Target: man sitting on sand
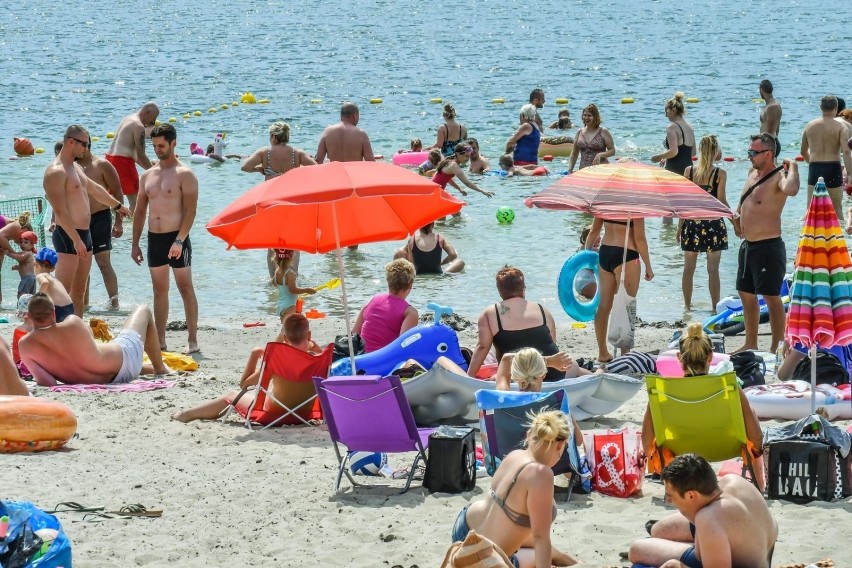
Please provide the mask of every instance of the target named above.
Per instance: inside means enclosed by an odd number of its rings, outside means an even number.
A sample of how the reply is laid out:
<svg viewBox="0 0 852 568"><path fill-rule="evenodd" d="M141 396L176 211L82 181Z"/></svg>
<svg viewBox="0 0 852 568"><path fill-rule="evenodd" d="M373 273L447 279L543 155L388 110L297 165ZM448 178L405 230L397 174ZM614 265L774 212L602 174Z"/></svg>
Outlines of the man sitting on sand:
<svg viewBox="0 0 852 568"><path fill-rule="evenodd" d="M131 382L141 374L167 374L171 372L163 363L159 342L151 310L147 305L139 306L130 313L122 329L114 339L107 343L95 342L89 326L76 316L70 315L62 323L57 323L54 303L46 294L38 293L33 296L28 305L28 315L34 327L33 331L20 340L19 347L22 359L40 386L54 386L59 381L68 384L118 384ZM143 366L143 350L150 357L151 365Z"/></svg>
<svg viewBox="0 0 852 568"><path fill-rule="evenodd" d="M322 351L312 340L309 321L302 313L294 313L287 316L284 320L281 331L274 341L286 343L297 349L314 354ZM233 401L240 395L240 391L233 391L229 393L186 410L173 414L172 419L186 423L195 420L214 420L220 417ZM251 351L239 384L240 390L257 385L260 380L260 370L257 364L264 355L265 347L256 347ZM287 400L285 391L287 386L285 381L277 381L273 374L271 382L272 397L266 397L263 411L284 410L272 399ZM244 416L248 413L258 391L252 395L240 397L236 404L237 411Z"/></svg>
<svg viewBox="0 0 852 568"><path fill-rule="evenodd" d="M719 480L708 462L702 457L692 454L685 454L675 458L662 472L666 500L680 511L653 524L650 530L651 537L634 542L630 547L629 560L637 565L658 566L662 568L700 568L704 566L716 568L746 567L769 568L779 529L761 494L750 482L736 475L726 475Z"/></svg>

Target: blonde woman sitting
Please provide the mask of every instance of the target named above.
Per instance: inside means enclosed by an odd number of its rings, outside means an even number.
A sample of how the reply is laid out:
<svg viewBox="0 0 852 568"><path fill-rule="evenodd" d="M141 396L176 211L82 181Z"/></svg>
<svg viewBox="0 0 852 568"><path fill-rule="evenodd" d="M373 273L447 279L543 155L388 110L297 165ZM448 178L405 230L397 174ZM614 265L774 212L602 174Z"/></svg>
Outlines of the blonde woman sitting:
<svg viewBox="0 0 852 568"><path fill-rule="evenodd" d="M524 449L515 450L506 456L493 476L488 496L464 507L457 517L452 532L453 542L463 541L471 529L490 540L508 556L516 568L551 566L572 566L578 562L572 557L560 551L551 544L551 526L558 513L554 501L553 467L564 453L569 433L568 417L560 411L545 411L533 416L527 433Z"/></svg>

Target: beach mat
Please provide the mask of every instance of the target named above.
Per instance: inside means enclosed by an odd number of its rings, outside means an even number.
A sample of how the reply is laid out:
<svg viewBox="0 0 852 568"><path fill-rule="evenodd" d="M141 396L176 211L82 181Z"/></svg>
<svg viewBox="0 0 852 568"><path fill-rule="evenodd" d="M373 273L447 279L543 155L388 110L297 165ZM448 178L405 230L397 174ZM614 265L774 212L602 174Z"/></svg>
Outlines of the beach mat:
<svg viewBox="0 0 852 568"><path fill-rule="evenodd" d="M171 387L175 385L175 381L160 379L153 380L135 380L129 383L121 384L87 384L65 385L57 385L49 387L50 391L57 392L83 393L104 392L120 393L129 392L145 392L163 389Z"/></svg>

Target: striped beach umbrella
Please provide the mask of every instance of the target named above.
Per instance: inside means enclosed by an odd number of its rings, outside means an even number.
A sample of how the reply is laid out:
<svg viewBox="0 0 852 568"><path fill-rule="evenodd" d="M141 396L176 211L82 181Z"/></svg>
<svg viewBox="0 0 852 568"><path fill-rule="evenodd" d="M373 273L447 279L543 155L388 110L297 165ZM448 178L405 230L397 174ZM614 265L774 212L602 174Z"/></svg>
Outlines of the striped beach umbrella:
<svg viewBox="0 0 852 568"><path fill-rule="evenodd" d="M623 161L612 164L604 164L585 168L562 178L526 200L526 206L548 209L584 211L601 218L616 220L644 217L678 217L686 219L716 219L733 216L734 212L697 185L680 175L661 168L633 161Z"/></svg>
<svg viewBox="0 0 852 568"><path fill-rule="evenodd" d="M799 343L810 349L812 365L811 381L813 392L816 386L815 357L816 346L827 348L852 344L852 263L845 238L824 182L819 178L806 216L799 243L795 263L795 275L791 293L786 330L786 339L792 344ZM812 413L815 405L815 391L812 397Z"/></svg>

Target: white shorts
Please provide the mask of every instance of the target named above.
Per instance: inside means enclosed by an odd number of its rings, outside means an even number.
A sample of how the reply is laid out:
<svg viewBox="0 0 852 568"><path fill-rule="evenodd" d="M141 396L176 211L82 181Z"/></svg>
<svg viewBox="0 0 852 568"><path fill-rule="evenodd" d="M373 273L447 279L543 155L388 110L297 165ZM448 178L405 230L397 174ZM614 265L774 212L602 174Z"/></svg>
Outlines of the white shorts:
<svg viewBox="0 0 852 568"><path fill-rule="evenodd" d="M122 329L112 341L121 347L123 358L122 367L111 382L113 384L119 384L128 383L138 378L140 372L143 364L143 359L144 345L138 332L131 329Z"/></svg>

